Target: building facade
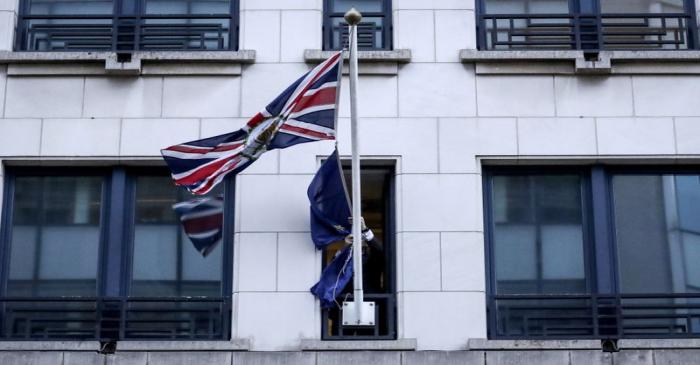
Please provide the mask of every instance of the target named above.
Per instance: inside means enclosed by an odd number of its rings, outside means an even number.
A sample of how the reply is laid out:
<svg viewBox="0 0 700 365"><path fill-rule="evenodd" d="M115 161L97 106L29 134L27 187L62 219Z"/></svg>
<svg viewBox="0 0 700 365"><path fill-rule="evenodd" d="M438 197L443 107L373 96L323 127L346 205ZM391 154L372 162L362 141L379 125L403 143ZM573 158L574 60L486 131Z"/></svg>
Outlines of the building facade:
<svg viewBox="0 0 700 365"><path fill-rule="evenodd" d="M0 305L0 363L99 364L226 363L533 364L700 363L700 85L700 48L695 0L510 0L0 0ZM174 187L159 153L163 147L237 130L297 78L348 42L342 16L352 4L365 15L359 27L360 65L359 106L364 216L382 244L368 270L368 299L377 302L377 325L369 330L343 326L337 309L323 310L309 291L337 247L317 252L310 239L307 188L322 160L333 152L334 142L315 142L269 152L242 173L223 182L212 195L224 196L222 239L205 257L190 244L171 208L190 195ZM350 158L348 82L343 77L337 134L341 158Z"/></svg>

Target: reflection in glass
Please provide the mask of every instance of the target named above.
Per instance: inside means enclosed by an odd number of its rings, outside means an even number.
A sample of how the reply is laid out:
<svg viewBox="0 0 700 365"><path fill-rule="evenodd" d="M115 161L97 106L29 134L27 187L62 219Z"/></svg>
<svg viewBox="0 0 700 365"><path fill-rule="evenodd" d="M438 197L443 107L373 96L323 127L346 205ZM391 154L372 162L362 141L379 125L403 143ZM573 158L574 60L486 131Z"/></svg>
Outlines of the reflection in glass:
<svg viewBox="0 0 700 365"><path fill-rule="evenodd" d="M100 234L100 217L102 186L102 177L59 177L55 176L37 177L20 177L15 179L14 208L11 236L10 265L7 294L11 296L95 296Z"/></svg>
<svg viewBox="0 0 700 365"><path fill-rule="evenodd" d="M353 7L362 13L375 12L382 12L382 4L384 0L333 0L332 3L332 11L338 13L345 13Z"/></svg>
<svg viewBox="0 0 700 365"><path fill-rule="evenodd" d="M490 14L569 14L569 0L485 0L485 13Z"/></svg>
<svg viewBox="0 0 700 365"><path fill-rule="evenodd" d="M669 13L684 13L684 0L600 0L601 13L636 13L640 14Z"/></svg>
<svg viewBox="0 0 700 365"><path fill-rule="evenodd" d="M498 294L557 293L579 293L587 291L583 242L581 184L580 177L576 175L510 175L493 177L492 215L493 225L493 252Z"/></svg>
<svg viewBox="0 0 700 365"><path fill-rule="evenodd" d="M617 247L620 282L620 291L624 293L679 293L700 292L700 192L700 175L615 175L613 179L613 186L615 217L615 231Z"/></svg>
<svg viewBox="0 0 700 365"><path fill-rule="evenodd" d="M217 245L205 258L201 255L186 235L178 218L173 209L173 204L193 198L183 190L174 186L169 176L141 176L136 179L135 213L132 274L130 296L220 296L222 276L222 244ZM210 196L221 195L222 185L210 192Z"/></svg>
<svg viewBox="0 0 700 365"><path fill-rule="evenodd" d="M72 16L77 15L108 15L113 13L114 7L114 1L110 0L31 0L29 4L29 14L34 15L68 15Z"/></svg>

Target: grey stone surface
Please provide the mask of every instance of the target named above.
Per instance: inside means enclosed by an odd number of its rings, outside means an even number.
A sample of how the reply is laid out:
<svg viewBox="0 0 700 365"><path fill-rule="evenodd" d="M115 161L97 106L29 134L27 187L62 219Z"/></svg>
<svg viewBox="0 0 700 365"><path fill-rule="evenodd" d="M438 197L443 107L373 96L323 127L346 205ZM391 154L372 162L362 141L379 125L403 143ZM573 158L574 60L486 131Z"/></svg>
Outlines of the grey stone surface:
<svg viewBox="0 0 700 365"><path fill-rule="evenodd" d="M205 51L199 52L195 51L185 52L151 51L141 51L132 53L132 60L138 59L142 61L210 61L240 63L253 63L255 60L255 50L240 50L238 51ZM70 62L103 61L111 57L115 57L113 52L22 52L0 51L0 64L5 63L40 62L40 63L61 62Z"/></svg>
<svg viewBox="0 0 700 365"><path fill-rule="evenodd" d="M543 350L562 349L566 350L583 349L591 349L600 350L601 346L600 341L596 340L498 340L476 339L469 339L468 344L468 349L472 350L476 349L489 350Z"/></svg>
<svg viewBox="0 0 700 365"><path fill-rule="evenodd" d="M630 350L624 351L613 353L613 363L616 365L653 365L653 355L651 350L642 351L634 350Z"/></svg>
<svg viewBox="0 0 700 365"><path fill-rule="evenodd" d="M599 350L574 350L570 352L570 365L613 365L613 356L611 353L603 352Z"/></svg>
<svg viewBox="0 0 700 365"><path fill-rule="evenodd" d="M404 352L403 355L402 365L423 365L427 364L434 365L485 365L485 356L484 352L478 351L419 351L417 352Z"/></svg>
<svg viewBox="0 0 700 365"><path fill-rule="evenodd" d="M700 339L622 339L618 341L618 346L621 350L630 349L700 349Z"/></svg>
<svg viewBox="0 0 700 365"><path fill-rule="evenodd" d="M460 58L462 62L488 61L519 60L574 60L578 58L583 58L583 51L569 50L534 50L512 51L486 51L470 49L462 49L460 52ZM700 62L700 51L601 51L598 55L602 58L607 58L613 60L622 60L667 61L677 61Z"/></svg>
<svg viewBox="0 0 700 365"><path fill-rule="evenodd" d="M192 365L196 364L219 365L230 365L232 356L230 352L149 352L147 365Z"/></svg>
<svg viewBox="0 0 700 365"><path fill-rule="evenodd" d="M63 352L63 365L104 365L106 361L105 358L106 355L101 354L97 352Z"/></svg>
<svg viewBox="0 0 700 365"><path fill-rule="evenodd" d="M63 356L62 352L21 351L19 352L0 352L0 364L5 365L61 365Z"/></svg>
<svg viewBox="0 0 700 365"><path fill-rule="evenodd" d="M569 363L569 351L486 351L486 365L520 365L524 364L551 365L565 365Z"/></svg>
<svg viewBox="0 0 700 365"><path fill-rule="evenodd" d="M144 352L118 352L114 354L105 355L105 365L146 365L148 360L148 353Z"/></svg>
<svg viewBox="0 0 700 365"><path fill-rule="evenodd" d="M401 364L401 353L399 352L361 351L363 352L321 352L317 353L317 360L316 365L365 365L370 364L393 365L397 365Z"/></svg>
<svg viewBox="0 0 700 365"><path fill-rule="evenodd" d="M655 350L654 353L654 365L687 365L700 364L700 350Z"/></svg>
<svg viewBox="0 0 700 365"><path fill-rule="evenodd" d="M0 341L0 351L92 351L97 352L100 348L99 342L95 341Z"/></svg>
<svg viewBox="0 0 700 365"><path fill-rule="evenodd" d="M385 62L389 61L401 63L406 63L410 62L412 57L410 49L399 49L395 50L391 50L381 51L377 50L373 51L358 51L358 62ZM326 51L315 49L308 49L304 51L304 59L310 63L318 63L330 57L336 51ZM348 60L349 54L346 50L343 54L344 59Z"/></svg>
<svg viewBox="0 0 700 365"><path fill-rule="evenodd" d="M316 354L309 352L305 353L301 352L240 352L232 354L232 365L275 365L279 364L290 365L314 365L316 362Z"/></svg>
<svg viewBox="0 0 700 365"><path fill-rule="evenodd" d="M117 351L247 351L250 347L250 339L235 339L230 341L121 341L117 343Z"/></svg>
<svg viewBox="0 0 700 365"><path fill-rule="evenodd" d="M417 346L417 342L416 339L402 339L391 341L325 341L313 339L303 339L301 342L301 350L333 351L369 350L389 350L393 351L400 350L415 350Z"/></svg>

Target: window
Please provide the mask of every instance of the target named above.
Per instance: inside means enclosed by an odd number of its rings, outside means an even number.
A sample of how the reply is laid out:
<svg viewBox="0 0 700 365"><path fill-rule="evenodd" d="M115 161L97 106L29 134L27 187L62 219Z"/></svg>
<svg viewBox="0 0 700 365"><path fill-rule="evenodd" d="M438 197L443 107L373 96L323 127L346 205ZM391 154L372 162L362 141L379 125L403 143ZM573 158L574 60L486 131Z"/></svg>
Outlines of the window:
<svg viewBox="0 0 700 365"><path fill-rule="evenodd" d="M324 0L324 50L336 50L348 48L349 36L347 24L344 19L344 14L353 7L362 13L363 18L358 27L358 50L392 50L392 15L391 0Z"/></svg>
<svg viewBox="0 0 700 365"><path fill-rule="evenodd" d="M478 38L479 48L486 50L545 49L575 49L595 52L603 49L666 50L693 49L697 47L697 29L694 0L641 0L629 1L607 0L582 0L578 1L558 0L478 0L477 4L479 13Z"/></svg>
<svg viewBox="0 0 700 365"><path fill-rule="evenodd" d="M696 264L700 258L700 176L700 168L619 168L595 166L574 168L490 168L485 170L486 218L486 234L489 274L488 286L489 334L490 338L591 338L700 337L700 273Z"/></svg>
<svg viewBox="0 0 700 365"><path fill-rule="evenodd" d="M100 169L36 169L8 168L0 241L0 257L2 261L0 303L4 304L0 316L0 339L98 340L109 341L128 339L195 339L224 340L229 338L231 275L231 243L228 224L218 229L226 231L205 255L191 243L173 209L173 204L193 198L182 189L174 186L166 171L156 168L145 170L116 167ZM209 195L232 196L233 182L228 180ZM224 216L233 213L231 202L224 198Z"/></svg>
<svg viewBox="0 0 700 365"><path fill-rule="evenodd" d="M28 51L109 51L170 50L236 50L238 33L238 0L22 0L18 24L17 49Z"/></svg>
<svg viewBox="0 0 700 365"><path fill-rule="evenodd" d="M334 308L322 311L322 340L356 339L395 339L397 334L396 329L395 259L394 216L394 192L393 188L394 166L376 165L377 161L363 161L361 172L363 214L367 227L371 229L375 235L375 245L368 245L364 260L363 285L365 300L375 302L376 317L375 326L363 328L342 325L340 308ZM323 251L323 267L332 260L336 252L344 246L342 241L331 245ZM353 286L351 281L343 292L342 297L352 301ZM352 188L349 164L344 166L346 183L350 192Z"/></svg>

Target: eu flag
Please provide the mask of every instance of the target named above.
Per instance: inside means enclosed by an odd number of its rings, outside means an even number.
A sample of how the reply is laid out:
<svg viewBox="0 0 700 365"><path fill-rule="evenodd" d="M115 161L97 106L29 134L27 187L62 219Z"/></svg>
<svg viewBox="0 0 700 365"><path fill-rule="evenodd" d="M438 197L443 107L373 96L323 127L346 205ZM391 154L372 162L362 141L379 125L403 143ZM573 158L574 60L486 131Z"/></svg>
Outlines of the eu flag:
<svg viewBox="0 0 700 365"><path fill-rule="evenodd" d="M339 251L329 265L322 272L320 280L310 290L315 296L319 298L320 302L322 308L330 308L334 307L336 297L341 294L346 285L349 283L353 276L352 245L348 245Z"/></svg>
<svg viewBox="0 0 700 365"><path fill-rule="evenodd" d="M336 149L321 166L308 188L307 193L310 203L310 219L312 239L317 249L322 249L329 244L342 240L351 233L350 217L351 213L349 199L344 185L343 174Z"/></svg>

